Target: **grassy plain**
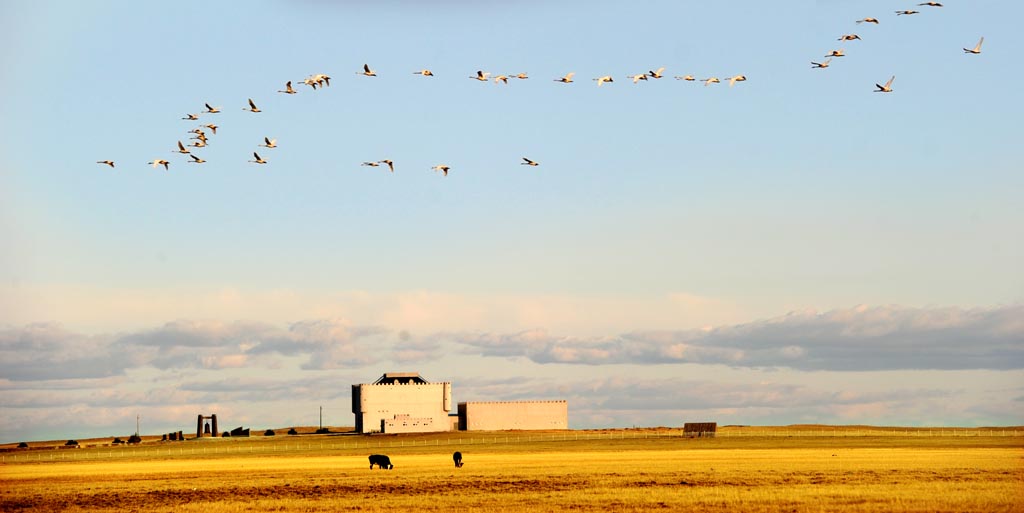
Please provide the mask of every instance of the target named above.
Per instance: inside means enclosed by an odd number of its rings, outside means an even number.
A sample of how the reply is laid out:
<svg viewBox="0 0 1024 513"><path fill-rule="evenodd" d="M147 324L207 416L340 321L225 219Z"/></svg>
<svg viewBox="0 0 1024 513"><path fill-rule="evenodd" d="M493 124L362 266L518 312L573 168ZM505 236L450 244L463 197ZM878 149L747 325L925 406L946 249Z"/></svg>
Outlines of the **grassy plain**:
<svg viewBox="0 0 1024 513"><path fill-rule="evenodd" d="M384 449L395 464L395 470L368 470L367 454L379 451L346 447L336 437L326 450L312 436L303 450L295 440L281 439L249 443L296 444L288 451L214 454L158 453L96 461L0 464L0 511L77 511L214 512L289 511L441 512L455 510L509 512L701 511L796 512L841 511L870 512L1024 512L1024 440L1020 437L742 437L693 440L672 437L469 445L430 445L431 437L409 437L424 443ZM455 470L450 457L453 450L462 450L467 465ZM211 447L227 447L220 441L188 442Z"/></svg>

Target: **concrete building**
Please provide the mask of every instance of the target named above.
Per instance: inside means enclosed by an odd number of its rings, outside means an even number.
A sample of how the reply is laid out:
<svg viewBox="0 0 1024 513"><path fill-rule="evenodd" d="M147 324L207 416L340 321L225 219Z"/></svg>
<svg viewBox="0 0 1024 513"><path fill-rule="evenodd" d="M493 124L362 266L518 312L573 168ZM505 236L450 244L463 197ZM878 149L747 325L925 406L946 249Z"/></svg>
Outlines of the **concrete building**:
<svg viewBox="0 0 1024 513"><path fill-rule="evenodd" d="M355 430L360 433L386 432L392 433L433 432L450 430L449 412L451 411L451 384L447 382L439 383L429 383L416 373L386 373L373 384L364 384L352 385L352 410L355 415Z"/></svg>
<svg viewBox="0 0 1024 513"><path fill-rule="evenodd" d="M566 400L554 400L550 401L514 401L492 402L462 402L458 404L459 430L533 430L568 429L568 409Z"/></svg>

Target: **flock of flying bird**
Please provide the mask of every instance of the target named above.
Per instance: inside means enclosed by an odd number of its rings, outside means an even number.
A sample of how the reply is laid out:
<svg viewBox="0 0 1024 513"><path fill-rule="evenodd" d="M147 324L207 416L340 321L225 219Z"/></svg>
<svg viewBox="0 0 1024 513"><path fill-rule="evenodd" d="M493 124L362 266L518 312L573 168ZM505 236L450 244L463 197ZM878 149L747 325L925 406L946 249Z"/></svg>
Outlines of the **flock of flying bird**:
<svg viewBox="0 0 1024 513"><path fill-rule="evenodd" d="M189 163L202 164L207 161L192 153L189 148L205 148L209 142L205 129L216 135L218 126L210 122L189 131L191 143L187 147L179 140L173 152L190 156ZM478 71L468 78L483 82L492 81L496 84L508 84L512 79L523 80L530 78L527 73L503 74L492 77L490 72ZM330 86L331 77L325 74L316 74L303 79L301 83L315 90ZM646 72L626 76L635 84L641 81L662 79L665 67ZM813 69L824 69L830 67L832 59L846 56L843 48L830 51L821 62L811 62ZM222 110L205 102L205 110L200 114L189 113L182 120L198 121L200 115L219 114ZM392 160L385 159L377 161L364 161L361 166L378 167L385 164L392 174L395 168ZM892 93L895 74L884 85L876 83L876 92ZM964 54L979 55L985 37L981 37L974 49L963 48ZM355 74L376 78L377 73L365 63L360 71ZM599 86L614 82L612 75L606 75L592 79ZM147 163L155 167L162 166L169 171L170 161L158 158ZM266 137L259 146L269 149L277 148L277 140ZM299 93L293 87L292 81L287 81L284 89L276 92L291 95ZM573 83L574 71L553 80L565 84ZM741 74L727 78L730 87L748 79ZM721 83L722 79L713 76L700 80L706 86ZM269 163L254 150L252 160L247 161L260 165ZM262 112L250 97L247 107L242 109L253 113ZM432 167L435 172L442 172L445 177L451 168L443 163ZM844 34L838 41L849 41L862 40L858 34ZM856 21L857 24L880 24L877 18L867 17ZM897 10L896 16L907 16L921 14L916 10ZM941 2L927 1L916 5L939 8L944 6ZM422 69L412 73L426 77L435 77L430 69ZM536 167L539 163L524 156L519 164ZM693 82L697 80L693 75L674 76L678 80ZM111 160L102 160L96 162L114 168L116 163Z"/></svg>
<svg viewBox="0 0 1024 513"><path fill-rule="evenodd" d="M843 49L839 49L830 51L822 62L811 62L812 69L824 69L829 67L833 58L845 57L845 53ZM895 74L884 85L876 83L874 92L887 93L893 92L892 84L895 79ZM981 37L976 45L973 49L963 48L965 54L977 55L981 53L981 48L985 37ZM860 35L855 34L843 34L837 41L854 41L861 40ZM896 16L907 16L920 14L920 11L914 10L895 10ZM868 23L872 24L879 25L880 21L876 18L872 17L867 17L856 21L857 24L864 24ZM929 1L917 4L919 6L941 8L944 4L934 1Z"/></svg>

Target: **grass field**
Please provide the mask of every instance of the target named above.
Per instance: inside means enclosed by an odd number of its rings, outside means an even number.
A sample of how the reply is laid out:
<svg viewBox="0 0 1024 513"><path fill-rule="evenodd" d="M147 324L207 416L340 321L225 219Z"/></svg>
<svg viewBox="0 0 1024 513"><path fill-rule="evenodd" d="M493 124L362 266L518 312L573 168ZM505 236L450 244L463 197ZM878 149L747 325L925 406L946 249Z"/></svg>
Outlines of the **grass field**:
<svg viewBox="0 0 1024 513"><path fill-rule="evenodd" d="M434 512L455 510L510 512L701 511L799 512L838 511L879 512L1024 512L1024 440L1021 436L868 437L775 436L696 439L669 437L602 439L499 443L502 434L490 434L494 443L459 446L441 445L442 436L398 437L410 445L388 448L395 470L368 470L367 449L343 445L376 437L304 437L305 448L295 439L248 440L248 445L294 447L288 450L160 455L161 446L136 449L147 453L96 460L0 464L0 511L94 511L197 512L300 511ZM205 448L228 447L223 440L182 443ZM462 450L466 465L457 470L450 461L453 450Z"/></svg>

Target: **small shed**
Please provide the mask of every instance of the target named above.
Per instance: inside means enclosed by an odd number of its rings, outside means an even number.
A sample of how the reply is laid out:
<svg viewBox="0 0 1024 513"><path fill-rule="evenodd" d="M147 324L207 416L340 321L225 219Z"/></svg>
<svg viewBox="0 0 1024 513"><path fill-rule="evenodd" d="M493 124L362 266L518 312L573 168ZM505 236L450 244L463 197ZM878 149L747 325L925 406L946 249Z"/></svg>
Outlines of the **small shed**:
<svg viewBox="0 0 1024 513"><path fill-rule="evenodd" d="M717 423L713 422L702 422L698 423L684 423L683 432L684 437L714 437L717 429Z"/></svg>

